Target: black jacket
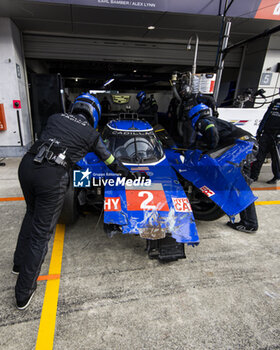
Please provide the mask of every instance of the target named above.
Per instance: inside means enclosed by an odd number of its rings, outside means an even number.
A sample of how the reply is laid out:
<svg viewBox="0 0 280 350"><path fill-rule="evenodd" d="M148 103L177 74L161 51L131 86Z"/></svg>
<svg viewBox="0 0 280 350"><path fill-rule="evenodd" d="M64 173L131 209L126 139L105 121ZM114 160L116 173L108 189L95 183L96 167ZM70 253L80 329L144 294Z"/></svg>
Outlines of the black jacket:
<svg viewBox="0 0 280 350"><path fill-rule="evenodd" d="M158 106L156 101L154 98L150 97L151 98L145 98L142 102L137 111L138 114L151 115L152 115L156 114L158 110Z"/></svg>
<svg viewBox="0 0 280 350"><path fill-rule="evenodd" d="M67 148L67 157L70 158L71 162L75 163L84 157L89 152L93 152L103 161L107 160L111 154L107 149L99 133L91 126L83 115L59 114L54 114L48 118L47 124L40 137L40 140L49 144L51 139L56 139L58 143L55 143L64 150Z"/></svg>
<svg viewBox="0 0 280 350"><path fill-rule="evenodd" d="M242 129L237 127L231 123L214 117L209 116L205 118L200 119L196 124L196 131L202 136L202 140L206 143L210 150L222 146L230 145L237 139L241 137L246 136L253 137L250 133Z"/></svg>
<svg viewBox="0 0 280 350"><path fill-rule="evenodd" d="M263 132L273 134L280 132L280 99L275 99L269 106L261 122L257 132L257 135L259 135Z"/></svg>
<svg viewBox="0 0 280 350"><path fill-rule="evenodd" d="M213 115L213 116L218 117L218 115L217 106L215 101L213 97L211 96L207 96L200 93L198 94L196 94L196 99L197 103L202 103L206 105L212 109Z"/></svg>
<svg viewBox="0 0 280 350"><path fill-rule="evenodd" d="M67 148L66 155L71 165L74 164L85 156L88 152L94 152L111 170L124 176L130 177L131 174L129 170L120 162L112 156L110 152L105 145L100 135L88 122L86 118L80 114L76 115L68 114L53 114L48 119L47 124L42 133L39 140L40 143L44 142L49 145L54 140L56 140L54 146L62 152ZM33 151L36 146L36 142L33 147Z"/></svg>
<svg viewBox="0 0 280 350"><path fill-rule="evenodd" d="M182 102L180 109L180 113L187 117L190 110L192 108L198 104L202 103L206 105L212 109L213 115L213 116L218 117L218 113L217 108L215 101L213 97L204 95L200 93L196 93L198 94L192 94L187 98L185 98Z"/></svg>

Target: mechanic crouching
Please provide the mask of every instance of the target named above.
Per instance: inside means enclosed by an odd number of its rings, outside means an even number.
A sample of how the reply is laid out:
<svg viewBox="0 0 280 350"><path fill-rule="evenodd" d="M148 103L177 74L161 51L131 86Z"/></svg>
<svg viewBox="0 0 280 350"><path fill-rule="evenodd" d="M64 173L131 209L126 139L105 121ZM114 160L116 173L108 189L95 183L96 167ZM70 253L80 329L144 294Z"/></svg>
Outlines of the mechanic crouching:
<svg viewBox="0 0 280 350"><path fill-rule="evenodd" d="M197 137L206 144L206 148L210 150L232 144L238 139L245 140L253 143L253 149L251 154L246 158L241 171L248 185L252 183L250 176L251 168L251 164L253 161L258 150L258 144L251 134L227 121L221 120L211 116L208 106L201 103L192 108L188 113L193 129L197 132ZM227 225L236 230L248 233L253 233L257 231L258 227L258 221L254 203L253 203L240 213L240 222L236 223L228 222Z"/></svg>
<svg viewBox="0 0 280 350"><path fill-rule="evenodd" d="M72 166L89 152L93 152L114 172L131 179L138 177L132 173L108 151L99 134L95 129L101 114L101 109L98 99L87 93L76 98L70 114L55 114L49 117L47 124L40 137L22 159L19 168L19 179L27 207L18 238L14 259L13 273L19 275L15 287L16 304L18 309L25 309L29 304L37 286L37 279L48 248L48 244L57 222L63 205L65 195L69 182L69 174Z"/></svg>

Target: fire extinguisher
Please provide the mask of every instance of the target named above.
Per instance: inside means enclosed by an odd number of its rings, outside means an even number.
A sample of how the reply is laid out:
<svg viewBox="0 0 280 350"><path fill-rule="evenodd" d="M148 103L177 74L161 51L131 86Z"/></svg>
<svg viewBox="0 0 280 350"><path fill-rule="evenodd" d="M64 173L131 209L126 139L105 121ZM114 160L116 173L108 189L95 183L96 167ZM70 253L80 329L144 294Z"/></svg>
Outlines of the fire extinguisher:
<svg viewBox="0 0 280 350"><path fill-rule="evenodd" d="M6 118L5 117L4 104L0 104L0 131L3 131L7 130Z"/></svg>

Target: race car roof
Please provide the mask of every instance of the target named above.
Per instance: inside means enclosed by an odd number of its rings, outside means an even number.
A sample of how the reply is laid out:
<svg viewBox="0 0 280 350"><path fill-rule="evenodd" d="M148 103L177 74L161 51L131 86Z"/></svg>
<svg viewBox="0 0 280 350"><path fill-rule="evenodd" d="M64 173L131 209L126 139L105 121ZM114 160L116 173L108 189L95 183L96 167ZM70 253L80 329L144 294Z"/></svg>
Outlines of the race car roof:
<svg viewBox="0 0 280 350"><path fill-rule="evenodd" d="M142 120L111 120L107 125L110 129L122 131L135 131L139 132L144 131L152 131L153 129L151 125L147 122Z"/></svg>

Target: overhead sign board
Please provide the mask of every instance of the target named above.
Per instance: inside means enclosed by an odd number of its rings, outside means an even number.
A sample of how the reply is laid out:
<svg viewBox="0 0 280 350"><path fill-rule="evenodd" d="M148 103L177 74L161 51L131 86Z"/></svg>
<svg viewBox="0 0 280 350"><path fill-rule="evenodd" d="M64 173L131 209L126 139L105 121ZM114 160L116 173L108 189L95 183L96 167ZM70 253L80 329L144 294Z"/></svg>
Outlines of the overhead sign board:
<svg viewBox="0 0 280 350"><path fill-rule="evenodd" d="M255 18L265 19L278 20L280 19L280 1L270 0L262 0L258 9L257 14L256 12Z"/></svg>
<svg viewBox="0 0 280 350"><path fill-rule="evenodd" d="M209 15L218 15L223 11L225 2L227 0L222 0L220 5L220 0L195 0L197 1L189 0L143 0L139 1L125 0L30 0L32 1L74 5L117 8L124 9L141 10L179 13ZM234 0L227 14L228 16L233 17L258 18L280 20L280 1L274 0Z"/></svg>

